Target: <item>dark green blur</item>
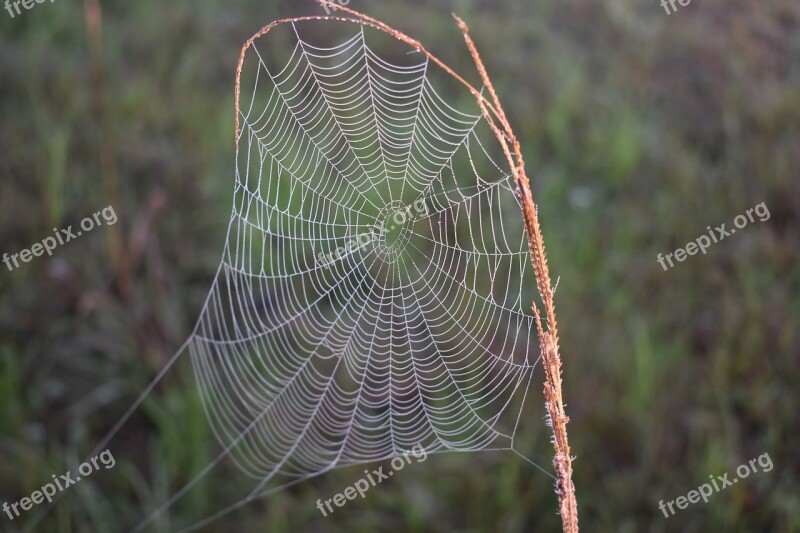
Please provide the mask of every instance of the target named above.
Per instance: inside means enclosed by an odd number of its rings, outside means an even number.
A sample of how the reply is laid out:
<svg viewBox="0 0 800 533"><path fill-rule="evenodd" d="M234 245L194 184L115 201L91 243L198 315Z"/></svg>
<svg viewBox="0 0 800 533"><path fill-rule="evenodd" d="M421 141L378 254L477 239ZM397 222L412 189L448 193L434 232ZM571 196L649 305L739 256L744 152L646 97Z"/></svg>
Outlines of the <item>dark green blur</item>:
<svg viewBox="0 0 800 533"><path fill-rule="evenodd" d="M557 294L567 408L581 523L585 531L800 531L800 332L800 4L795 0L696 0L669 16L656 0L519 0L471 1L352 0L349 4L414 36L470 80L479 82L450 11L466 19L521 142L540 212L552 275L560 278ZM190 333L217 267L230 211L234 167L233 75L242 42L275 18L324 13L310 1L103 1L101 56L93 55L85 2L57 0L36 5L13 18L0 10L0 253L13 253L113 203L120 222L112 228L99 228L11 272L0 266L0 501L17 502L84 457L146 386ZM249 505L205 531L559 531L552 480L513 454L433 455L324 519L314 505L363 477L362 468L346 468ZM120 509L148 509L166 500L219 451L195 394L190 371L166 379L124 429L114 453L116 468L75 485L41 523L41 532L116 531ZM218 499L243 481L237 470L226 464L175 508L160 530L173 531L219 509ZM775 465L667 519L658 509L659 500L672 500L766 452ZM665 272L656 260L750 209L765 201L771 219L753 224ZM540 411L526 413L520 439L539 464L549 468L551 449L545 426L540 374L531 389ZM16 532L36 511L12 522L0 513L1 527Z"/></svg>

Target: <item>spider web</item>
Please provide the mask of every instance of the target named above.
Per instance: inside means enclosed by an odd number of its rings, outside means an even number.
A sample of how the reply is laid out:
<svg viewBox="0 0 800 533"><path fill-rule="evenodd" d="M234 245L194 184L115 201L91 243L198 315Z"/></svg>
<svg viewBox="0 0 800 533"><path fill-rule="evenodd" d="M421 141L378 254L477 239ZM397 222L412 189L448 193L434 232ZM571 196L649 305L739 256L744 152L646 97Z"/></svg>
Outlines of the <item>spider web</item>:
<svg viewBox="0 0 800 533"><path fill-rule="evenodd" d="M418 445L429 453L512 450L525 397L540 354L531 307L530 258L515 185L494 137L471 96L462 89L459 110L436 91L446 76L423 55L392 39L391 54L378 54L367 40L385 36L359 22L347 21L355 30L333 47L321 47L300 36L306 23L284 23L292 52L275 67L262 38L253 42L244 60L233 206L221 264L192 336L186 342L208 422L224 451L136 529L144 529L227 456L256 484L248 497L189 528L194 530L267 493L339 467L391 459Z"/></svg>
<svg viewBox="0 0 800 533"><path fill-rule="evenodd" d="M516 390L526 383L535 362L531 360L533 317L523 311L522 282L530 261L522 223L512 223L508 213L519 219L513 181L490 158L475 130L481 119L450 107L436 92L426 76L428 62L400 68L382 60L368 48L363 29L336 48L318 48L298 38L288 64L279 72L271 72L254 45L259 68L250 105L244 108L233 213L222 266L190 347L211 424L224 445L246 434L232 452L242 469L257 479L278 472L303 476L335 465L392 457L420 442L429 449L474 450L511 438L495 426Z"/></svg>

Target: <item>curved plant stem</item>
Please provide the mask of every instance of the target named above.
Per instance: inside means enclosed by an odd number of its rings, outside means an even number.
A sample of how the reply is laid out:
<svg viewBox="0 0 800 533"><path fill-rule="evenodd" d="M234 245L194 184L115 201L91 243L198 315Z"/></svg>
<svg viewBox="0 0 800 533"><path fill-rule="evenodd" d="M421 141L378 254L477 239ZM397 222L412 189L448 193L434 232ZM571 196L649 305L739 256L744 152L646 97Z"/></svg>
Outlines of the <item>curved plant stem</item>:
<svg viewBox="0 0 800 533"><path fill-rule="evenodd" d="M494 127L495 134L503 147L515 176L523 214L539 294L544 304L547 328L543 327L539 310L534 302L533 308L536 318L545 373L544 393L550 421L554 436L553 442L555 450L554 465L557 475L557 493L559 497L559 510L562 520L563 532L578 532L578 516L574 485L572 481L572 460L566 427L569 419L565 412L562 394L561 363L558 340L557 323L554 302L555 289L551 283L542 234L538 218L538 210L534 202L529 181L524 169L524 163L520 146L505 115L493 86L469 33L467 25L457 15L453 14L460 28L484 84L493 101L498 114L497 118L503 128L501 133Z"/></svg>

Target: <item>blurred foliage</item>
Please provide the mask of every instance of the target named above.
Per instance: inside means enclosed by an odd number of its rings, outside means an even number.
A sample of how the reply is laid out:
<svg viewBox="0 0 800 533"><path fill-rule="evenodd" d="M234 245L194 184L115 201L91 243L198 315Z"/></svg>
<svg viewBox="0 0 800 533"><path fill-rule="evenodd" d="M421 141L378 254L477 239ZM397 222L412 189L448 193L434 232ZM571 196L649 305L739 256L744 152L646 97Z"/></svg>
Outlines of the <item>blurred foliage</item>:
<svg viewBox="0 0 800 533"><path fill-rule="evenodd" d="M800 531L800 461L795 442L800 424L800 267L800 4L794 0L703 0L668 16L657 2L566 0L352 2L353 6L408 32L474 82L477 78L449 12L457 11L468 23L524 147L558 291L566 399L582 525L589 531ZM102 64L92 60L84 7L92 2L45 2L14 18L0 13L0 252L15 252L109 204L101 160L110 153L119 178L120 216L132 280L130 293L121 290L108 243L100 229L10 273L0 266L0 501L17 501L84 457L146 386L190 332L214 274L225 232L232 194L234 70L242 42L264 24L281 17L323 13L309 1L102 2ZM206 530L333 531L551 531L559 528L551 480L514 455L484 454L435 456L324 519L314 506L361 477L361 468L343 469L253 503ZM151 507L163 502L215 455L215 444L186 372L164 381L122 432L115 469L73 487L42 523L42 531L112 531L122 518L115 509ZM764 200L772 215L664 273L656 259ZM657 501L670 500L767 451L775 466L665 520ZM216 498L233 490L241 477L228 465L177 506L163 531L216 511ZM526 416L522 438L541 465L550 463L542 411ZM106 98L109 132L103 132L101 99ZM13 532L18 525L2 516L3 527Z"/></svg>

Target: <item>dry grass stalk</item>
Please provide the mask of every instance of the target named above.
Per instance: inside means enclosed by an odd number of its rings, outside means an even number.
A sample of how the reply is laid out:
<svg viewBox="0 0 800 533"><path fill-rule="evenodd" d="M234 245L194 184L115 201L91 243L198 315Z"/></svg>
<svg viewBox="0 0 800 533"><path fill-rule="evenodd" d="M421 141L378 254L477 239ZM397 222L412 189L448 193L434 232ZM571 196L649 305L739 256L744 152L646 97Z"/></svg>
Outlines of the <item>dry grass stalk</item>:
<svg viewBox="0 0 800 533"><path fill-rule="evenodd" d="M355 17L358 22L379 29L412 46L467 88L475 97L484 117L500 143L517 185L538 290L545 309L546 330L537 305L533 303L545 373L544 393L549 417L554 435L553 441L555 450L554 465L557 476L557 493L559 497L559 509L564 533L578 533L578 517L574 485L572 481L572 461L566 428L569 419L565 412L562 396L561 361L559 351L557 324L554 302L554 289L552 285L537 210L526 173L520 145L507 119L495 90L464 21L454 14L491 101L468 82L426 49L420 42L378 20L329 0L315 0L318 4L327 6ZM239 119L240 80L245 53L253 42L280 24L308 20L333 20L352 21L346 17L327 15L290 18L275 21L264 27L246 42L241 51L236 74L235 101L236 122L235 135L238 144Z"/></svg>
<svg viewBox="0 0 800 533"><path fill-rule="evenodd" d="M93 93L93 106L100 126L101 136L99 144L100 168L106 200L120 213L123 209L119 193L119 178L116 167L117 149L111 125L109 96L104 65L104 48L102 34L103 17L100 0L84 0L84 10L86 29L89 42L90 60L90 69ZM130 297L132 289L132 276L125 237L122 224L115 224L107 227L107 245L116 276L117 287L121 296L125 299Z"/></svg>
<svg viewBox="0 0 800 533"><path fill-rule="evenodd" d="M545 307L547 330L543 328L540 313L534 302L533 309L537 319L537 325L546 378L544 390L548 412L554 435L554 446L555 450L554 465L557 475L557 491L559 498L559 511L564 532L578 532L578 517L574 485L572 481L572 460L566 428L569 419L565 412L562 393L561 364L558 341L557 324L554 302L554 289L551 283L542 234L538 219L538 214L525 170L520 145L503 111L495 90L472 39L466 23L454 14L484 84L493 101L503 132L493 126L493 131L502 145L514 173L520 198L538 291ZM483 106L485 115L488 110Z"/></svg>

